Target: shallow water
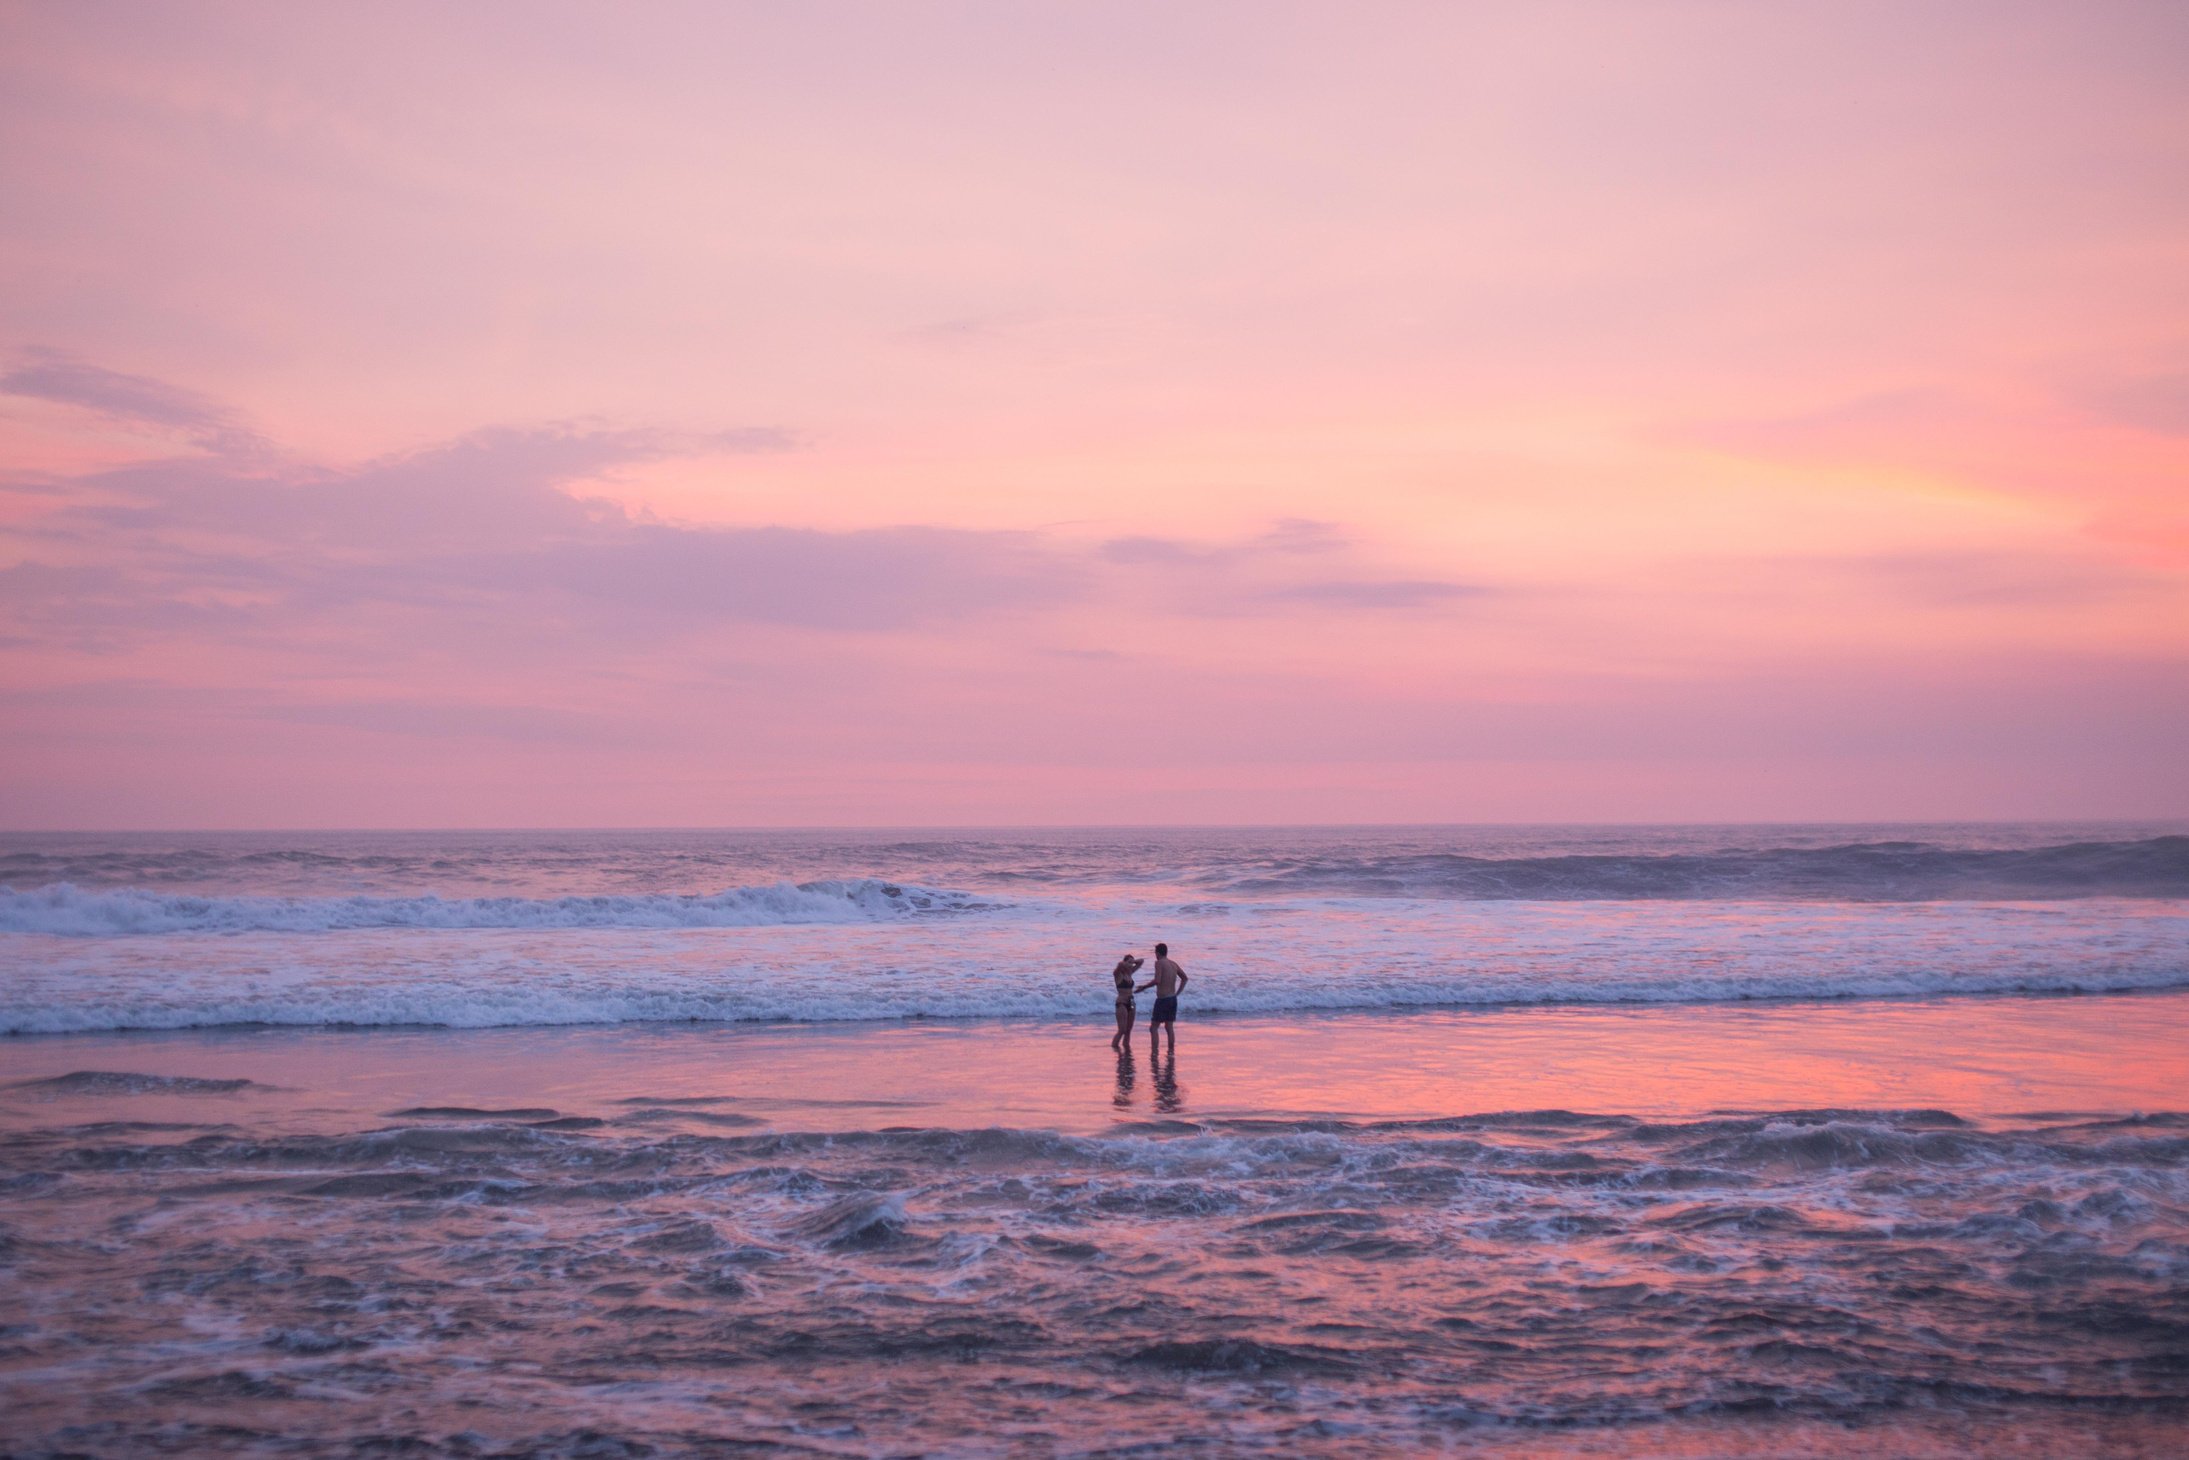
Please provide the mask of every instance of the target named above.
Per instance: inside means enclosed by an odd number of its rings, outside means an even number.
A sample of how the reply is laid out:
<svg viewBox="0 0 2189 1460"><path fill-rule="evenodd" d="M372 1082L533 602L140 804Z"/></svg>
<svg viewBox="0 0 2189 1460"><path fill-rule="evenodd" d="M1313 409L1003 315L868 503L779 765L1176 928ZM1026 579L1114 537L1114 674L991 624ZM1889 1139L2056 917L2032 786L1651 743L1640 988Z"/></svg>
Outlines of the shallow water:
<svg viewBox="0 0 2189 1460"><path fill-rule="evenodd" d="M11 1299L0 1369L12 1453L713 1454L730 1441L793 1454L1111 1454L1181 1442L1196 1453L1336 1455L1484 1449L1528 1453L2173 1453L2189 1427L2189 1114L2014 1106L2091 1091L2146 1102L2168 1088L2189 999L2162 996L1891 1005L1349 1017L1322 1029L1319 1064L1291 1020L1208 1020L1186 1027L1176 1057L1112 1056L1085 1025L111 1035L4 1045L14 1083L0 1095L0 1265ZM1891 1089L1894 1050L1969 1108L1691 1108L1741 1089L1776 1100ZM1554 1088L1601 1099L1625 1087L1635 1107L1425 1113L1439 1100ZM2097 1087L2077 1054L2110 1042L2134 1068ZM1652 1088L1635 1074L1692 1055L1699 1073ZM2047 1024L2058 1032L2056 1062L2028 1050Z"/></svg>

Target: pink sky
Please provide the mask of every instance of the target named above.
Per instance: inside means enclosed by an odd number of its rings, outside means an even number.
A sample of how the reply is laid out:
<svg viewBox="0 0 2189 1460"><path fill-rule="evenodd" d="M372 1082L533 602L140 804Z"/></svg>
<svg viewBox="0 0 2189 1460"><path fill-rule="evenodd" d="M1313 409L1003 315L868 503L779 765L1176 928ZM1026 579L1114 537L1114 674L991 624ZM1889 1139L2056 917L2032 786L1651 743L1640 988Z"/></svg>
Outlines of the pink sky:
<svg viewBox="0 0 2189 1460"><path fill-rule="evenodd" d="M2189 11L2180 4L1614 4L0 5L0 825L37 827L2181 817L2189 809Z"/></svg>

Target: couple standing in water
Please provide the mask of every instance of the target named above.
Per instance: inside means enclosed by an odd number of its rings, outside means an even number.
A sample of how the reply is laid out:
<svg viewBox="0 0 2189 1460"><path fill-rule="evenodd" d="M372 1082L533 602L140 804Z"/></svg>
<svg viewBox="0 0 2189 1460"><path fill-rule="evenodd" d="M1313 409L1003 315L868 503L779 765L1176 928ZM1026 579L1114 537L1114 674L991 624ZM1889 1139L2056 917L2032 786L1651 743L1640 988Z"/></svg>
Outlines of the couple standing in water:
<svg viewBox="0 0 2189 1460"><path fill-rule="evenodd" d="M1117 1031L1111 1042L1112 1049L1123 1049L1133 1029L1136 1017L1135 994L1153 987L1158 993L1150 1016L1151 1049L1162 1030L1168 1029L1170 1047L1175 1050L1175 1025L1178 996L1188 981L1185 970L1169 957L1167 944L1155 944L1155 969L1151 979L1136 986L1133 980L1145 961L1134 954L1127 953L1112 971L1115 986Z"/></svg>

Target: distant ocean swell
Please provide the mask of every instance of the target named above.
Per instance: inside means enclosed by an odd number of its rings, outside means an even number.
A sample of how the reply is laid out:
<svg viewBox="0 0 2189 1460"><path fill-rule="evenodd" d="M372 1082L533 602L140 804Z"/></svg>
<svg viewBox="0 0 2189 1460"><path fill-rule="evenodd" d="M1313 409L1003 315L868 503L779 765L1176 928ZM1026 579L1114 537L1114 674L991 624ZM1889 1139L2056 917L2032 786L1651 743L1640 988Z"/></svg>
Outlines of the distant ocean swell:
<svg viewBox="0 0 2189 1460"><path fill-rule="evenodd" d="M2172 835L2125 842L2091 842L2016 849L1951 849L1909 842L1877 842L1830 847L1642 855L1579 855L1491 858L1449 853L1340 857L1279 857L1193 876L1195 885L1236 895L1392 896L1468 900L1702 900L1781 899L1848 901L2037 900L2098 896L2189 897L2189 836Z"/></svg>
<svg viewBox="0 0 2189 1460"><path fill-rule="evenodd" d="M16 853L1 859L0 932L86 937L140 934L271 932L328 933L373 929L665 929L887 923L907 918L1001 912L1024 904L984 889L1037 887L1051 898L1101 901L1125 888L1142 897L1161 885L1205 907L1281 899L1404 899L1429 902L1731 902L1880 903L2189 898L2189 835L2002 849L1953 849L1905 841L1733 851L1492 857L1440 852L1203 855L1177 865L1151 850L1146 868L1115 856L1074 870L1028 870L1002 862L938 869L963 875L967 887L949 889L868 875L735 886L702 894L641 890L554 896L458 896L418 891L451 874L407 859L311 857L314 874L396 884L395 895L236 895L224 878L258 875L270 854L211 862L170 853L140 859ZM203 882L203 891L174 888L186 865Z"/></svg>

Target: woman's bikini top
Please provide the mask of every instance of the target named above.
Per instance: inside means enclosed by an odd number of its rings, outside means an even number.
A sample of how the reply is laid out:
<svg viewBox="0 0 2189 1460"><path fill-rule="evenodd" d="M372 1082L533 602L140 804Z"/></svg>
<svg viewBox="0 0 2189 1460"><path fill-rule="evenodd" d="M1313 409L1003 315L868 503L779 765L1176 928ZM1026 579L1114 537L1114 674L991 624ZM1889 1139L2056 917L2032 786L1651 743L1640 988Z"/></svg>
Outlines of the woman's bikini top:
<svg viewBox="0 0 2189 1460"><path fill-rule="evenodd" d="M1118 1003L1132 1002L1134 994L1133 974L1120 968L1112 971L1116 986Z"/></svg>

